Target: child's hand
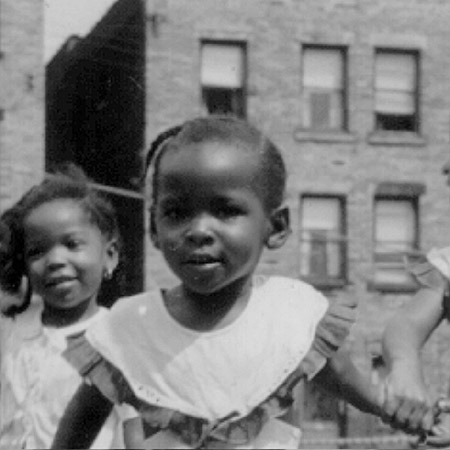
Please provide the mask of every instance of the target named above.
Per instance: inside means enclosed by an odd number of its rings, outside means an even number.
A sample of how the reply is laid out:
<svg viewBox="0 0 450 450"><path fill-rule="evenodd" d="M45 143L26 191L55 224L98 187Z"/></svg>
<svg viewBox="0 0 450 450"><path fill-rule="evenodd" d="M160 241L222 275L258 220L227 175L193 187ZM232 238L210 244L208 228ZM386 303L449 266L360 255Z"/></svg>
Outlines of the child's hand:
<svg viewBox="0 0 450 450"><path fill-rule="evenodd" d="M420 371L414 370L410 367L398 368L390 373L381 384L379 393L382 412L382 418L385 423L389 423L392 427L397 428L409 433L426 432L431 431L434 421L433 406L427 393Z"/></svg>

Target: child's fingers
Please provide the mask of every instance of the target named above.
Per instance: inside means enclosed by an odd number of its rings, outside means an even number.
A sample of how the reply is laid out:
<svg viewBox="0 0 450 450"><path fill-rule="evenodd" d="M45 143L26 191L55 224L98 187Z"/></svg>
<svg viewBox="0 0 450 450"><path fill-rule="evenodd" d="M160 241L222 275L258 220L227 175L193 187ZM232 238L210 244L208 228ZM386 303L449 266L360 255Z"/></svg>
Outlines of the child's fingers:
<svg viewBox="0 0 450 450"><path fill-rule="evenodd" d="M450 434L444 434L446 435L434 436L429 436L427 440L427 445L434 448L445 448L450 446Z"/></svg>
<svg viewBox="0 0 450 450"><path fill-rule="evenodd" d="M385 423L389 423L392 427L401 429L406 432L413 433L420 431L430 431L434 421L434 416L432 408L429 404L426 399L414 398L409 398L404 396L396 395L392 386L390 383L384 383L380 391L379 396L382 406L382 418Z"/></svg>
<svg viewBox="0 0 450 450"><path fill-rule="evenodd" d="M407 399L403 399L399 402L399 406L393 418L393 421L396 426L410 433L415 433L419 431L430 431L433 421L433 416L429 408L425 403L414 401Z"/></svg>
<svg viewBox="0 0 450 450"><path fill-rule="evenodd" d="M394 395L393 389L390 383L386 382L382 384L381 394L382 398L382 404L383 414L388 420L394 416L399 406L399 401L398 397Z"/></svg>

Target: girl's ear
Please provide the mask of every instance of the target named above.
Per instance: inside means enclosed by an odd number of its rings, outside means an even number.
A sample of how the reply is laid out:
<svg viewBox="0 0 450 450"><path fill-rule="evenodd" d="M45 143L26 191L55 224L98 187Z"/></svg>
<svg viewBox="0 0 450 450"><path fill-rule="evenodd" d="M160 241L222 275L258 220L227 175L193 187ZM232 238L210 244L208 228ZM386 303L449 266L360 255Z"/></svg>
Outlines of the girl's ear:
<svg viewBox="0 0 450 450"><path fill-rule="evenodd" d="M113 238L107 243L106 254L105 272L111 277L118 264L119 258L119 247L117 239Z"/></svg>
<svg viewBox="0 0 450 450"><path fill-rule="evenodd" d="M276 249L281 247L286 241L288 237L291 232L290 225L290 221L289 210L285 205L272 211L270 218L270 230L265 242L267 249Z"/></svg>

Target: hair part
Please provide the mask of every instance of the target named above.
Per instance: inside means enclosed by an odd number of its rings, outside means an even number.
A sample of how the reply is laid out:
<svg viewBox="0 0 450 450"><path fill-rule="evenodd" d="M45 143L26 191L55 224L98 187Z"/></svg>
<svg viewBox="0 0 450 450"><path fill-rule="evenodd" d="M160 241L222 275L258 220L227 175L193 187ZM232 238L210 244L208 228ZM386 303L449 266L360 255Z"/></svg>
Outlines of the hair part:
<svg viewBox="0 0 450 450"><path fill-rule="evenodd" d="M283 203L286 181L286 168L280 151L273 142L255 127L244 120L229 116L214 115L194 119L160 133L152 143L146 159L146 172L153 164L152 189L152 204L154 205L157 200L159 168L161 157L170 150L181 150L189 145L215 141L241 146L255 152L260 159L261 165L261 174L257 181L262 190L262 199L265 207L269 212L279 207Z"/></svg>
<svg viewBox="0 0 450 450"><path fill-rule="evenodd" d="M28 215L36 208L46 203L58 200L72 200L80 205L88 216L91 223L96 226L108 241L115 240L120 246L120 235L114 207L103 195L94 188L82 170L73 164L69 164L55 173L48 176L43 181L26 192L18 202L0 216L0 288L6 292L15 295L19 294L23 285L23 278L27 276L26 270L24 227L24 223ZM3 314L7 316L13 316L25 310L31 301L31 286L28 286L24 301L22 305L8 308Z"/></svg>

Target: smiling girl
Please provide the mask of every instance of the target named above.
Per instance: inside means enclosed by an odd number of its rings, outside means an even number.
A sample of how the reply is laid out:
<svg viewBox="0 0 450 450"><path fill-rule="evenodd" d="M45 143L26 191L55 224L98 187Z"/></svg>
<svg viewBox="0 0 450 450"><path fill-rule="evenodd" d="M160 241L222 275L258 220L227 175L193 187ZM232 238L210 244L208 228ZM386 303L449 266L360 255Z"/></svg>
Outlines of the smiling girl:
<svg viewBox="0 0 450 450"><path fill-rule="evenodd" d="M50 448L58 423L69 401L81 382L81 377L62 357L69 336L82 334L87 327L106 314L106 309L98 306L97 297L103 280L111 278L118 262L118 230L114 211L111 205L90 187L83 174L72 167L67 174L54 175L33 188L0 217L0 285L4 292L16 298L25 290L23 303L3 308L0 324L0 447L5 449L30 448ZM109 418L94 444L94 448L113 448L122 444L118 415L114 413Z"/></svg>

